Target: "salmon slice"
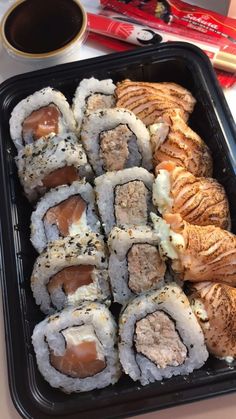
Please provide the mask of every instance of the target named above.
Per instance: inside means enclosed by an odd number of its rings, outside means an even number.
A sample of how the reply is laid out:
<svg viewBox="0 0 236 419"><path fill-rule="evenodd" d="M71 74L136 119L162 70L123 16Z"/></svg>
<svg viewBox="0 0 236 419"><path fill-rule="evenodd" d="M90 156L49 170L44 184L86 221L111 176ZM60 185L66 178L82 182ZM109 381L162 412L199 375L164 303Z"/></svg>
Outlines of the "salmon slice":
<svg viewBox="0 0 236 419"><path fill-rule="evenodd" d="M199 135L197 134L186 124L178 110L176 110L170 117L170 130L164 142L155 148L153 155L154 164L155 166L164 161L173 161L176 165L184 167L195 176L202 177L212 177L213 168L212 157L209 149Z"/></svg>
<svg viewBox="0 0 236 419"><path fill-rule="evenodd" d="M67 347L65 352L63 356L57 356L51 351L50 357L50 361L52 366L64 374L76 378L84 378L92 376L102 371L106 366L105 360L98 359L96 344L94 341L85 341L76 345L72 345Z"/></svg>
<svg viewBox="0 0 236 419"><path fill-rule="evenodd" d="M53 132L53 133L58 134L58 129L59 131L58 124L59 124L60 112L58 108L54 104L50 104L50 105L42 107L39 109L32 112L24 121L22 125L22 133L24 138L29 136L36 140Z"/></svg>
<svg viewBox="0 0 236 419"><path fill-rule="evenodd" d="M70 197L64 201L57 205L49 209L45 215L43 219L47 221L47 223L57 225L59 231L62 236L65 237L69 235L69 230L71 225L78 223L87 207L86 202L79 195L75 195Z"/></svg>
<svg viewBox="0 0 236 419"><path fill-rule="evenodd" d="M67 267L60 271L52 277L51 277L47 286L48 292L51 293L56 289L63 288L66 295L75 293L77 289L83 286L93 283L92 272L95 266L89 265L79 265L77 266L73 266Z"/></svg>
<svg viewBox="0 0 236 419"><path fill-rule="evenodd" d="M231 224L229 206L226 194L224 188L215 179L202 177L196 177L183 167L178 166L173 162L165 161L156 166L155 170L157 175L156 184L154 184L153 190L155 193L155 185L159 186L161 183L161 170L165 170L169 172L170 188L171 207L161 208L161 199L159 200L160 206L158 204L158 199L161 198L160 193L157 197L157 206L163 215L166 211L180 214L182 218L190 223L203 226L210 225L214 225L224 229L229 229Z"/></svg>
<svg viewBox="0 0 236 419"><path fill-rule="evenodd" d="M77 169L73 166L64 166L64 167L57 169L45 176L43 180L42 181L43 185L48 189L54 188L58 186L63 185L65 184L70 185L75 181L80 179L79 174L78 176Z"/></svg>
<svg viewBox="0 0 236 419"><path fill-rule="evenodd" d="M207 347L210 353L218 357L231 357L236 358L236 347L235 343L236 329L236 324L235 320L236 316L236 289L225 284L214 283L214 284L208 282L194 285L190 298L191 306L202 328L204 335Z"/></svg>
<svg viewBox="0 0 236 419"><path fill-rule="evenodd" d="M201 226L193 225L183 220L179 214L166 214L164 218L174 232L181 234L183 236L185 244L184 248L177 249L178 255L178 259L172 261L172 267L177 276L184 281L188 280L192 282L211 281L225 283L232 286L236 286L236 236L233 234L220 228L211 225L205 226Z"/></svg>

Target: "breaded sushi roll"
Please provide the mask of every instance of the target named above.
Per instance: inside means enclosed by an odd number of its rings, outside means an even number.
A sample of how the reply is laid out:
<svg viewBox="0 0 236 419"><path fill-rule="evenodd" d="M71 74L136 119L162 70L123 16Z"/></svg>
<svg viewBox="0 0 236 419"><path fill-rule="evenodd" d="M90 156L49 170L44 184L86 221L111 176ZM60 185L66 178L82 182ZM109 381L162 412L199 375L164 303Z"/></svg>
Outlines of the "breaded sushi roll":
<svg viewBox="0 0 236 419"><path fill-rule="evenodd" d="M166 268L165 263L160 256L158 248L158 237L152 229L147 226L142 227L122 228L114 227L111 231L108 240L108 245L110 254L109 261L109 273L114 301L123 304L127 303L131 298L137 295L150 290L159 288L163 285Z"/></svg>
<svg viewBox="0 0 236 419"><path fill-rule="evenodd" d="M89 161L97 177L107 171L115 171L136 166L142 166L148 170L152 170L152 153L149 133L143 122L136 117L133 113L128 110L119 108L109 109L98 110L89 114L84 118L81 129L81 140L87 153Z"/></svg>
<svg viewBox="0 0 236 419"><path fill-rule="evenodd" d="M159 251L163 258L169 260L176 278L182 281L200 282L204 281L208 281L225 283L231 286L236 286L236 236L228 231L219 228L212 225L204 226L199 226L188 223L181 218L180 214L166 214L163 219L154 214L150 214L153 221L154 227L159 237Z"/></svg>
<svg viewBox="0 0 236 419"><path fill-rule="evenodd" d="M124 370L134 381L139 380L143 386L149 383L176 375L185 375L190 373L195 369L201 368L209 356L204 341L204 336L195 316L192 311L188 300L185 294L177 284L173 283L164 287L159 290L149 292L133 299L125 308L121 314L119 321L119 354L121 363Z"/></svg>
<svg viewBox="0 0 236 419"><path fill-rule="evenodd" d="M50 189L65 184L69 185L73 182L85 178L88 180L92 179L92 171L87 159L85 152L82 145L78 143L77 138L73 133L57 136L53 135L48 138L44 137L34 143L26 145L18 154L16 158L16 162L18 169L18 174L28 200L33 201Z"/></svg>
<svg viewBox="0 0 236 419"><path fill-rule="evenodd" d="M83 236L77 235L73 237L67 237L50 243L46 249L37 257L31 277L31 286L36 303L45 314L51 314L56 310L60 310L67 305L75 305L84 300L104 302L110 304L110 294L107 265L108 265L105 245L101 237L96 233L90 233Z"/></svg>
<svg viewBox="0 0 236 419"><path fill-rule="evenodd" d="M114 95L115 86L116 87L111 79L107 79L99 80L93 77L89 78L90 79L84 78L79 84L75 92L72 106L75 119L77 123L77 129L80 129L81 123L84 115L94 111L98 109L113 108L116 101Z"/></svg>
<svg viewBox="0 0 236 419"><path fill-rule="evenodd" d="M48 192L38 203L35 210L31 216L31 241L36 250L40 253L45 248L49 242L68 236L74 236L78 234L84 234L90 231L100 233L101 226L97 214L95 206L95 194L92 186L88 183L76 181L70 186L63 185Z"/></svg>
<svg viewBox="0 0 236 419"><path fill-rule="evenodd" d="M22 100L15 106L12 112L10 120L10 131L11 137L17 149L20 150L25 145L31 143L40 138L52 133L57 134L63 134L75 131L75 122L73 114L65 97L61 92L50 87L46 87Z"/></svg>
<svg viewBox="0 0 236 419"><path fill-rule="evenodd" d="M235 341L236 329L236 289L225 284L206 282L200 283L192 284L192 292L189 298L193 312L197 318L203 331L206 343L209 353L228 362L232 362L236 357L236 345Z"/></svg>
<svg viewBox="0 0 236 419"><path fill-rule="evenodd" d="M89 391L98 388L103 388L111 384L115 384L119 379L121 372L118 356L117 346L117 327L113 318L107 307L99 303L91 302L83 302L76 308L70 307L64 310L44 319L41 323L37 324L33 332L32 341L39 370L46 381L53 387L58 388L67 393Z"/></svg>
<svg viewBox="0 0 236 419"><path fill-rule="evenodd" d="M179 213L184 220L192 224L201 225L214 225L224 229L230 229L231 224L228 200L224 189L222 185L212 178L196 177L191 173L187 171L184 167L178 166L173 162L167 161L159 164L155 170L156 174L156 178L153 185L153 204L157 207L159 212L163 215L166 213Z"/></svg>
<svg viewBox="0 0 236 419"><path fill-rule="evenodd" d="M169 126L170 126L169 133L165 130L166 135L160 135L160 130L166 126L159 122L149 127L150 134L153 152L153 164L155 166L164 161L172 161L178 165L183 167L197 177L211 177L213 170L213 164L211 152L208 147L198 134L189 127L183 119L179 111L174 111L172 115L168 118L170 119Z"/></svg>
<svg viewBox="0 0 236 419"><path fill-rule="evenodd" d="M153 175L143 168L135 167L114 172L110 172L96 178L95 181L95 189L98 208L105 232L108 235L114 226L146 225L149 220L149 214L152 207L151 196L152 186L154 179Z"/></svg>

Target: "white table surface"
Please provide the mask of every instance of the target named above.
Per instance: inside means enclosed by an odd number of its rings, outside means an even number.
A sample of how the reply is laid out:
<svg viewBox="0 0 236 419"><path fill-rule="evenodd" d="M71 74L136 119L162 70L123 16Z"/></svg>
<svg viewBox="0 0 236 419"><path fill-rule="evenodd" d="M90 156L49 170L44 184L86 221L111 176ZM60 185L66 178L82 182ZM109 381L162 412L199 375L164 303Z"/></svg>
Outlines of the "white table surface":
<svg viewBox="0 0 236 419"><path fill-rule="evenodd" d="M136 418L151 419L173 419L232 419L236 418L236 392L229 395L221 396L206 400L172 408L150 413L144 415L140 415ZM2 302L0 297L0 388L0 419L19 419L20 417L13 405L9 392L7 372L3 315L2 310ZM31 67L12 61L5 53L2 49L0 43L0 82L8 78L13 75L33 70ZM78 55L73 55L72 60L83 59L102 55L109 52L104 48L98 48L97 44L86 42L81 48ZM236 121L236 88L226 90L225 95L234 117ZM83 0L82 3L91 11L96 11L98 1ZM10 3L15 1L0 0L0 18ZM236 18L236 0L232 0L230 8L230 15ZM40 417L33 419L40 419Z"/></svg>

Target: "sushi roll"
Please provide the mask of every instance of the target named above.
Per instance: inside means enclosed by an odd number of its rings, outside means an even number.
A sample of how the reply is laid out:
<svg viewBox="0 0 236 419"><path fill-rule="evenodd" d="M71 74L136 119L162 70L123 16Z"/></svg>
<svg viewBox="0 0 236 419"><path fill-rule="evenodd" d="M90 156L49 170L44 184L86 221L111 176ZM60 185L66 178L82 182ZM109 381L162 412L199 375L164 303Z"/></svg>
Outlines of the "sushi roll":
<svg viewBox="0 0 236 419"><path fill-rule="evenodd" d="M97 177L107 171L115 171L136 166L142 166L148 170L152 170L152 153L149 132L143 123L133 113L128 110L119 108L109 109L98 110L89 114L84 118L81 129L81 140L87 153L89 161Z"/></svg>
<svg viewBox="0 0 236 419"><path fill-rule="evenodd" d="M185 375L190 373L195 369L201 368L209 356L204 341L204 337L201 329L191 309L188 299L181 289L177 284L173 283L158 290L149 292L133 299L125 308L121 314L119 321L119 354L121 363L124 370L134 381L139 380L143 386L149 383L176 375Z"/></svg>
<svg viewBox="0 0 236 419"><path fill-rule="evenodd" d="M83 79L79 84L75 92L73 100L73 106L72 106L75 119L77 123L77 129L80 129L81 124L84 114L86 113L92 112L98 109L113 108L115 105L115 99L114 94L115 86L111 79L99 80L93 77L87 79Z"/></svg>
<svg viewBox="0 0 236 419"><path fill-rule="evenodd" d="M85 178L90 181L93 177L92 172L82 145L78 143L77 137L72 133L59 136L51 135L50 138L43 137L36 142L25 146L18 154L16 158L16 162L18 169L18 174L26 196L32 202L45 193L49 189L65 184L69 185L73 182L80 179Z"/></svg>
<svg viewBox="0 0 236 419"><path fill-rule="evenodd" d="M193 312L198 320L204 334L205 340L209 353L228 362L232 362L236 357L236 345L235 341L236 327L236 289L225 284L204 282L195 284L191 288L192 292L189 298Z"/></svg>
<svg viewBox="0 0 236 419"><path fill-rule="evenodd" d="M84 300L98 301L110 303L110 295L107 265L108 265L105 245L102 239L98 234L90 232L83 236L77 235L73 237L67 237L49 244L47 248L37 257L31 277L31 287L36 303L45 314L51 314L56 310L60 310L67 305L75 305Z"/></svg>
<svg viewBox="0 0 236 419"><path fill-rule="evenodd" d="M149 213L152 208L151 195L152 186L154 179L153 175L143 168L136 167L107 173L95 179L95 189L98 208L105 232L108 235L114 226L133 225L146 225L149 220Z"/></svg>
<svg viewBox="0 0 236 419"><path fill-rule="evenodd" d="M38 91L19 102L13 109L9 123L10 123L10 131L11 137L17 149L20 150L25 145L31 143L40 138L52 133L57 134L63 134L75 131L75 122L73 114L65 97L62 93L50 87L46 87Z"/></svg>
<svg viewBox="0 0 236 419"><path fill-rule="evenodd" d="M153 185L153 203L161 214L170 213L179 213L186 222L202 226L210 225L214 225L224 229L230 229L231 225L228 200L224 188L215 179L200 177L196 177L185 169L184 167L178 166L173 162L162 162L156 168L156 178Z"/></svg>
<svg viewBox="0 0 236 419"><path fill-rule="evenodd" d="M158 248L158 237L150 227L144 227L121 228L115 227L112 229L108 239L108 245L110 254L109 261L109 273L114 301L123 304L127 303L130 299L137 295L146 291L159 288L163 285L166 268L165 263L160 256Z"/></svg>
<svg viewBox="0 0 236 419"><path fill-rule="evenodd" d="M40 372L46 381L53 387L58 388L67 393L89 391L98 388L103 388L118 381L121 373L118 357L117 344L117 328L114 320L110 312L107 307L99 303L91 302L85 302L80 304L75 308L69 307L44 319L41 323L37 324L33 332L32 339L38 367Z"/></svg>
<svg viewBox="0 0 236 419"><path fill-rule="evenodd" d="M56 240L62 237L73 236L80 234L84 234L90 231L100 233L101 229L100 223L96 212L95 203L95 195L92 186L88 183L76 181L70 186L63 185L48 192L38 203L31 216L31 241L36 250L40 253L45 248L49 242Z"/></svg>
<svg viewBox="0 0 236 419"><path fill-rule="evenodd" d="M163 219L152 213L151 215L154 227L159 237L159 251L163 258L169 260L176 278L182 281L200 282L205 281L220 282L225 283L231 286L236 286L236 236L229 232L213 225L203 226L192 225L183 220L179 214L166 214Z"/></svg>
<svg viewBox="0 0 236 419"><path fill-rule="evenodd" d="M178 111L182 116L182 118L187 122L189 115L193 110L196 100L188 90L177 84L168 82L156 83L133 81L126 79L116 84L117 86L115 93L117 100L116 106L126 108L135 113L147 126L157 122L158 118L165 118L168 120L170 115L172 115L174 109L178 109Z"/></svg>
<svg viewBox="0 0 236 419"><path fill-rule="evenodd" d="M183 119L179 111L174 111L172 115L169 117L170 121L169 123L170 129L166 137L163 135L160 142L160 121L156 124L150 126L149 129L151 136L151 141L153 150L153 162L155 166L164 161L173 161L176 165L184 167L195 176L200 177L212 177L213 165L211 153L208 147L197 133L190 128Z"/></svg>

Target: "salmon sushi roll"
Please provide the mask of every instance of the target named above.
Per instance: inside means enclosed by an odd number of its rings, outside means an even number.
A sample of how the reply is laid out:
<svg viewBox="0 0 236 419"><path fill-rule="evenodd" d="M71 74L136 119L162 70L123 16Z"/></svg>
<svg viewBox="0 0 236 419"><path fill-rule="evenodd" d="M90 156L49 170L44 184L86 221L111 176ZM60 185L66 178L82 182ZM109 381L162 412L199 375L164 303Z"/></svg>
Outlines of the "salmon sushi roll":
<svg viewBox="0 0 236 419"><path fill-rule="evenodd" d="M84 78L79 84L75 92L73 100L73 104L72 108L77 125L77 130L79 130L81 126L82 120L84 115L99 109L113 108L115 105L115 99L114 94L115 86L111 79L99 80L93 77L89 78L90 79Z"/></svg>
<svg viewBox="0 0 236 419"><path fill-rule="evenodd" d="M63 237L72 236L79 234L85 234L90 231L101 233L101 228L100 223L95 206L95 195L93 189L89 183L81 182L73 182L71 186L61 186L50 191L40 200L31 216L31 241L36 250L40 253L48 244L48 243Z"/></svg>
<svg viewBox="0 0 236 419"><path fill-rule="evenodd" d="M118 108L108 109L98 110L89 114L84 118L81 129L81 140L87 153L89 161L97 177L108 171L115 171L137 166L142 166L148 170L152 170L152 153L149 132L143 123L129 110Z"/></svg>
<svg viewBox="0 0 236 419"><path fill-rule="evenodd" d="M119 355L122 366L125 372L135 381L139 380L142 385L157 381L177 375L185 375L190 373L195 369L202 367L208 357L208 352L205 345L202 331L195 316L192 311L188 300L185 294L177 284L171 283L158 290L148 292L133 299L124 309L121 314L119 321Z"/></svg>
<svg viewBox="0 0 236 419"><path fill-rule="evenodd" d="M135 167L114 172L109 172L95 179L95 189L98 208L105 233L108 235L113 227L116 225L118 226L145 225L149 222L149 214L153 207L151 197L152 186L154 179L153 175L143 168Z"/></svg>
<svg viewBox="0 0 236 419"><path fill-rule="evenodd" d="M169 118L169 133L165 128L166 125L163 123L163 119L159 120L157 124L151 125L149 128L153 154L153 164L155 166L164 161L171 161L175 163L179 166L185 167L187 171L198 177L211 177L213 170L213 164L211 152L208 147L199 135L190 128L183 119L179 111L175 109L173 113ZM164 136L162 130L164 130Z"/></svg>
<svg viewBox="0 0 236 419"><path fill-rule="evenodd" d="M160 256L158 248L158 235L149 227L143 227L121 228L115 227L112 229L108 238L108 246L110 254L109 261L109 273L114 301L123 304L127 303L130 299L144 292L154 289L158 289L163 285L166 268L165 263Z"/></svg>
<svg viewBox="0 0 236 419"><path fill-rule="evenodd" d="M20 150L25 145L33 142L52 133L57 134L63 134L75 131L75 122L73 114L65 97L61 92L50 87L46 87L38 91L19 102L13 109L9 123L10 123L10 131L11 137L17 149Z"/></svg>
<svg viewBox="0 0 236 419"><path fill-rule="evenodd" d="M178 166L173 162L162 162L156 168L156 178L153 185L153 204L157 207L159 212L163 215L166 213L179 213L184 220L192 224L201 225L214 225L224 229L230 229L231 224L228 200L224 189L222 185L212 178L196 177L191 173L187 171L184 167Z"/></svg>
<svg viewBox="0 0 236 419"><path fill-rule="evenodd" d="M192 309L203 331L208 351L213 355L230 363L236 358L236 345L235 341L236 327L236 289L225 284L206 282L191 285L191 293L189 297Z"/></svg>
<svg viewBox="0 0 236 419"><path fill-rule="evenodd" d="M93 302L86 302L79 304L77 308L69 307L60 312L45 318L41 323L37 324L33 332L32 339L38 367L40 372L44 378L52 387L57 388L67 393L89 391L98 388L103 388L111 384L115 384L119 379L121 372L120 364L118 359L117 342L117 327L113 318L107 307L99 303Z"/></svg>
<svg viewBox="0 0 236 419"><path fill-rule="evenodd" d="M107 265L108 267L106 248L102 239L98 234L90 232L83 236L77 235L72 238L68 237L50 243L46 249L37 257L31 277L31 288L36 302L45 314L51 314L56 310L60 310L67 305L76 305L83 300L104 302L110 304L110 294Z"/></svg>
<svg viewBox="0 0 236 419"><path fill-rule="evenodd" d="M154 227L159 237L159 251L163 258L169 261L176 278L181 281L200 282L207 281L224 283L231 286L236 286L236 236L232 233L212 225L202 226L193 225L183 220L180 214L165 214L163 219L154 214L150 214L153 221Z"/></svg>
<svg viewBox="0 0 236 419"><path fill-rule="evenodd" d="M65 184L69 185L73 182L85 178L90 181L93 177L91 167L88 162L85 152L82 145L78 143L77 138L73 133L57 136L53 135L48 138L43 137L36 142L25 146L18 154L16 158L16 162L18 169L18 174L25 193L30 202L34 201L40 196L50 189Z"/></svg>

